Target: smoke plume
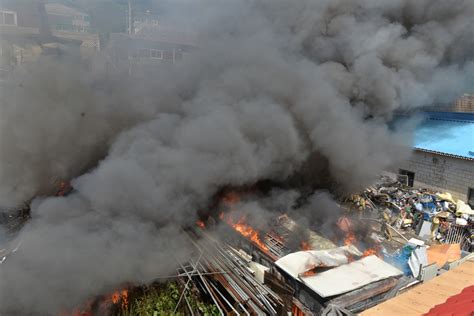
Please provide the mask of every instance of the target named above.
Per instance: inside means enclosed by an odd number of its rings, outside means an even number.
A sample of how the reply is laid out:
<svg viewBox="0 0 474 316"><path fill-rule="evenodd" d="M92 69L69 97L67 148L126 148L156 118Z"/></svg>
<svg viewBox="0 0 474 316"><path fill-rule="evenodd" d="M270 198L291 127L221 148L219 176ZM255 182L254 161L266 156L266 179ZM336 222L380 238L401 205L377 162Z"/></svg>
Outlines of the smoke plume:
<svg viewBox="0 0 474 316"><path fill-rule="evenodd" d="M127 282L146 282L161 273L174 272L176 261L186 255L186 238L180 232L180 227L194 223L197 209L207 207L212 196L223 186L249 185L263 179L283 182L303 172L318 183L320 176L343 190L357 189L369 183L383 170L408 156L411 131L394 131L387 127L395 112L451 101L460 94L472 88L474 26L474 2L470 0L298 0L262 0L228 1L160 1L163 18L191 27L199 33L199 47L187 55L181 63L164 68L147 79L113 78L93 67L85 69L67 60L42 62L19 74L2 91L0 130L0 205L16 206L35 197L52 193L57 179L73 179L74 192L70 196L53 198L37 197L32 204L32 218L18 236L22 246L0 267L0 309L3 315L53 314L64 308L69 308ZM333 206L325 193L314 198L315 208L307 212L317 212L317 205Z"/></svg>

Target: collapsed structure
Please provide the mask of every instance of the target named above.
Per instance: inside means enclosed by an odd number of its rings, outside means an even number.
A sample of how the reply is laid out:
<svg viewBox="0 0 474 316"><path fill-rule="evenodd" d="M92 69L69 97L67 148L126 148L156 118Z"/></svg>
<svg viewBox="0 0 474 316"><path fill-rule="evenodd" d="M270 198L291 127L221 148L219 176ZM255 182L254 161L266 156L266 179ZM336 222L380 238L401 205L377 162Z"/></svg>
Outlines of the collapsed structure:
<svg viewBox="0 0 474 316"><path fill-rule="evenodd" d="M249 286L257 298L270 292L280 299L270 304L270 308L229 309L209 292L215 303L219 305L223 314L240 314L248 312L259 315L280 315L283 311L295 315L351 315L367 309L393 297L411 287L455 267L469 258L471 235L467 232L454 239L449 232L443 239L437 238L442 244L434 243L430 235L408 239L420 230L407 230L409 216L401 210L406 209L401 200L407 201L410 197L427 195L427 191L416 193L400 186L394 190L395 182L383 182L375 188L367 189L362 197L351 196L350 203L344 206L350 214L356 207L358 215L351 219L344 217L339 219L338 224L345 239L331 241L312 231L303 232L301 227L286 214L277 216L265 232L258 231L241 215L238 220L232 220L234 210L218 216L230 228L219 241L213 238L213 243L226 245L239 266L246 271L247 276L237 273L241 278L258 280L258 285ZM230 307L246 303L247 299L230 294L239 291L232 282L225 282L218 294L225 300L226 295L232 296L234 304L225 303ZM199 220L197 234L200 238L209 239L208 225ZM355 227L360 220L366 223L365 236L358 236ZM306 237L297 247L288 243L296 233ZM473 215L466 206L455 214L468 214L469 224L466 228L472 227ZM226 274L230 271L214 267L210 271L202 269L201 273L209 272ZM211 247L200 247L201 251L214 252ZM449 195L438 194L438 199L447 200ZM217 281L213 275L207 277L211 283ZM451 255L440 255L448 249ZM380 216L382 220L377 219L374 214ZM392 213L387 218L387 211Z"/></svg>
<svg viewBox="0 0 474 316"><path fill-rule="evenodd" d="M335 194L358 190L371 182L378 173L409 156L410 129L392 130L389 126L395 110L410 110L441 101L449 101L467 90L472 73L472 19L474 7L471 1L459 1L454 5L441 0L403 1L328 0L274 1L251 0L247 1L185 1L193 8L182 13L164 4L163 14L170 12L168 19L199 33L197 50L187 36L179 40L160 37L155 27L148 26L116 43L124 49L117 59L143 65L144 72L127 71L115 77L108 67L87 67L66 55L56 58L41 55L38 62L29 65L10 59L16 65L10 81L2 83L0 174L0 205L10 208L35 198L31 205L31 218L16 237L22 245L10 247L0 270L0 310L2 314L52 315L120 287L125 283L145 283L159 275L175 274L177 256L183 263L194 248L183 231L199 219L211 226L196 210L206 208L214 195L225 186L250 186L263 180L281 184L284 189L309 184L308 194L321 189ZM312 280L322 275L332 278L330 269L317 266L305 271L279 260L297 253L314 265L336 258L332 270L372 262L377 238L350 230L358 220L341 219L334 238L315 228L301 239L291 237L302 230L280 215L294 216L292 212L275 212L277 226L260 229L250 219L213 217L237 237L220 247L226 250L246 248L251 260L269 268L267 282L291 284L287 296L296 313L342 306L355 311L364 306L402 277L392 274L375 285L355 280L362 288L339 294L314 287ZM250 280L235 287L252 299L246 306L244 294L232 293L245 309L277 311L282 302ZM322 206L307 205L306 214L312 224L314 209L323 220L338 214L330 195ZM23 30L20 10L4 4L3 23L14 24L16 11L19 25L2 25L2 32ZM48 197L56 179L71 179L75 192L63 197ZM224 295L213 294L221 309L228 308L229 295L223 293L224 279L210 282ZM34 34L23 43L43 41L34 27ZM345 239L357 247L361 254L351 248L345 248ZM388 227L392 224L370 220L375 225ZM332 293L341 304L330 304ZM101 62L113 68L114 59ZM366 294L346 297L360 290ZM370 295L366 286L377 287ZM11 0L1 3L16 4L20 2ZM189 274L189 267L178 274ZM217 258L219 264L228 259Z"/></svg>
<svg viewBox="0 0 474 316"><path fill-rule="evenodd" d="M456 205L449 194L434 193L427 190L415 190L383 177L381 182L358 195L351 195L341 206L348 215L340 217L335 224L339 231L338 238L331 240L297 223L287 214L276 214L263 231L255 228L244 213L240 212L237 195L221 199L224 210L197 222L195 227L186 227L184 231L193 250L188 261L179 261L176 276L182 292L176 308L180 305L192 316L194 312L185 292L194 291L210 303L215 305L221 315L281 315L287 313L294 315L352 315L384 302L410 287L451 269L472 257L472 232L474 211L460 201ZM106 314L112 315L128 309L130 290L124 289L102 296L71 312L62 312L61 316ZM10 248L1 250L1 263L17 251L21 244L12 244ZM62 183L56 195L61 196L72 193L72 187L67 183ZM5 221L21 225L19 221L10 219Z"/></svg>

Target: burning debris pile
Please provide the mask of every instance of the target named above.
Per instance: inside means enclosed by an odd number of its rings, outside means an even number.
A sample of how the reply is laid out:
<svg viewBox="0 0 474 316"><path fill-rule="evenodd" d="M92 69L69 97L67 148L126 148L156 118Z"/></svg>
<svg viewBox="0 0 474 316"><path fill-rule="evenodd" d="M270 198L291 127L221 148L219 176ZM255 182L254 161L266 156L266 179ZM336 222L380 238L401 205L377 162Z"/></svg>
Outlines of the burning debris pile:
<svg viewBox="0 0 474 316"><path fill-rule="evenodd" d="M71 311L61 311L58 316L82 316L105 315L119 315L121 311L128 309L129 305L129 289L125 288L113 292L106 295L102 295L91 300L80 307L76 308Z"/></svg>
<svg viewBox="0 0 474 316"><path fill-rule="evenodd" d="M404 207L398 201L406 194L414 194L415 190L408 190L398 185L396 194L392 184L392 189L387 190L387 185L376 185L378 194L373 194L374 188L368 188L362 195L352 195L351 200L352 204L342 204L347 214L336 219L333 228L339 231L336 238L331 240L311 230L303 229L287 214L274 214L265 227L256 226L239 208L249 207L248 203L239 204L240 198L235 192L232 199L223 198L224 204L228 206L226 212L220 212L218 217L229 230L220 229L219 242L229 246L234 254L245 262L250 271L257 272L248 267L259 263L264 277L261 281L278 295L288 310L295 315L311 315L336 310L343 315L359 312L386 300L414 285L424 281L449 268L449 264L455 265L466 260L468 253L461 253L459 243L457 253L453 244L449 245L449 250L434 244L430 245L419 239L412 238L415 234L395 222L387 222L374 216L379 213L387 212L386 208L400 210ZM198 226L205 235L213 226L201 221ZM398 199L390 200L380 197L388 191ZM289 242L296 234L301 241L295 245ZM428 192L423 189L419 194L422 198ZM355 207L359 210L358 214L354 214Z"/></svg>
<svg viewBox="0 0 474 316"><path fill-rule="evenodd" d="M241 196L234 191L225 195L218 209L225 208L216 215L217 225L212 217L206 220L197 222L196 234L205 237L206 242L199 241L199 250L230 255L238 259L245 271L259 278L259 282L272 291L277 298L278 304L271 303L272 308L263 310L266 314L277 315L283 311L291 312L295 315L308 315L323 310L336 296L340 305L346 307L353 305L360 307L370 306L371 298L386 292L399 283L401 272L373 254L383 257L377 249L378 245L365 239L364 234L360 234L361 240L357 240L358 231L357 224L345 217L333 226L340 231L338 239L330 240L311 230L301 226L287 214L271 213L265 225L256 225L248 214L256 213L251 210L242 210L256 205L254 204L241 203ZM355 270L346 273L355 278L349 287L341 285L339 289L332 289L327 292L318 286L325 277L330 279L344 271L344 265ZM368 280L357 279L366 272L356 271L359 264L370 269L379 268L382 273ZM219 294L226 293L225 297L232 296L235 291L232 287L233 282L221 282ZM351 296L350 300L344 295L357 289L360 293L360 300ZM219 239L210 239L208 234L213 234L214 229ZM239 272L237 277L246 280L249 276ZM226 273L212 278L223 279ZM224 248L218 251L214 248L218 246ZM364 247L361 252L358 246ZM220 264L213 263L214 267ZM218 298L213 300L218 303ZM213 257L209 255L203 258ZM213 273L218 272L214 268ZM232 274L228 278L236 276Z"/></svg>
<svg viewBox="0 0 474 316"><path fill-rule="evenodd" d="M474 251L474 211L467 204L460 200L455 201L449 193L434 192L427 189L416 189L404 186L398 182L385 177L385 180L373 187L369 187L361 195L352 195L348 200L350 210L356 210L360 212L359 216L364 217L376 216L387 226L393 229L386 228L383 232L388 239L392 238L394 229L401 230L414 233L420 238L430 242L435 242L445 244L460 244L461 249L470 252Z"/></svg>
<svg viewBox="0 0 474 316"><path fill-rule="evenodd" d="M376 255L360 256L356 253L339 249L337 253L312 253L353 245L362 253L374 254L374 240L356 219L337 221L339 211L330 195L355 191L369 185L381 171L410 156L411 122L394 128L391 123L395 110L409 111L440 102L449 102L466 91L474 70L472 49L474 5L473 1L409 0L312 0L184 1L185 5L165 0L159 2L161 18L183 24L199 33L199 46L177 63L162 63L158 71L151 69L141 76L130 70L109 65L122 52L101 52L88 61L65 54L57 59L46 57L31 65L20 65L9 80L0 85L2 95L0 129L0 207L15 208L30 199L29 220L14 237L22 246L7 247L10 254L0 268L0 314L5 315L52 315L129 283L145 284L158 275L175 274L178 261L188 260L192 248L183 229L196 224L212 227L211 219L201 218L197 210L207 209L221 188L251 186L266 180L286 188L330 191L323 207L300 209L302 215L275 209L273 218L263 218L256 224L257 211L244 217L229 210L219 220L219 209L213 217L239 243L246 245L253 260L269 268L270 283L297 300L295 309L321 310L331 298L323 296L325 290L312 291L313 282L326 277L335 284L331 271L381 263ZM278 311L283 301L253 280L232 254L224 243L217 258L205 262L200 274L234 267L245 281L231 277L191 277L224 310L239 301L242 311ZM309 281L289 276L274 263L297 251L309 251L309 255L347 257L347 263L323 272L319 265ZM58 197L52 197L54 179L71 179L71 187L63 186ZM132 51L126 62L140 58L142 50L126 42L123 51ZM166 55L153 47L146 55ZM385 279L376 282L400 278L393 273ZM445 238L457 238L455 232ZM224 293L225 286L233 295Z"/></svg>

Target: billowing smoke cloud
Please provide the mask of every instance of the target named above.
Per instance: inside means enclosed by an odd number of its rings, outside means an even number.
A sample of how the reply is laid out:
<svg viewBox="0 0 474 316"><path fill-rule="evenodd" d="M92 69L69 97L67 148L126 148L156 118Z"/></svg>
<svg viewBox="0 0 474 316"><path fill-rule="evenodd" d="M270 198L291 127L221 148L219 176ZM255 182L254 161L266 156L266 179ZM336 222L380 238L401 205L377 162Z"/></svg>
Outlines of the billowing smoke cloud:
<svg viewBox="0 0 474 316"><path fill-rule="evenodd" d="M410 143L409 132L389 130L387 124L395 111L449 101L472 86L473 62L472 48L474 3L470 1L409 0L287 0L207 1L180 2L180 8L193 8L184 12L174 10L176 1L162 7L172 20L191 25L200 35L199 48L181 63L161 71L145 81L111 78L86 71L77 73L77 67L66 62L50 67L40 66L15 80L17 87L3 91L1 111L0 195L2 205L15 205L52 189L54 179L73 177L90 170L73 181L75 192L69 197L36 199L32 206L32 219L19 235L22 245L0 268L0 308L6 313L32 314L55 313L61 308L70 307L127 281L142 282L175 269L175 262L188 251L179 227L195 222L196 209L206 207L211 196L224 186L248 185L263 179L285 181L299 172L310 173L316 183L320 174L347 191L367 184L381 171L407 156ZM328 194L314 196L314 204L334 208Z"/></svg>

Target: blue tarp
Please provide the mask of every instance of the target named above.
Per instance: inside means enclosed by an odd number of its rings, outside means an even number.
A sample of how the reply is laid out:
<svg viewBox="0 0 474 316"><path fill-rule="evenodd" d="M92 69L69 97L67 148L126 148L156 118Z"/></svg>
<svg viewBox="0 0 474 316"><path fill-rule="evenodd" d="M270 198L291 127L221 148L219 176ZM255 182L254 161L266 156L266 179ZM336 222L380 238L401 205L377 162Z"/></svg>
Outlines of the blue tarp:
<svg viewBox="0 0 474 316"><path fill-rule="evenodd" d="M427 118L416 129L415 134L414 147L423 150L438 152L468 158L474 159L474 115L466 113L445 113L427 112Z"/></svg>

